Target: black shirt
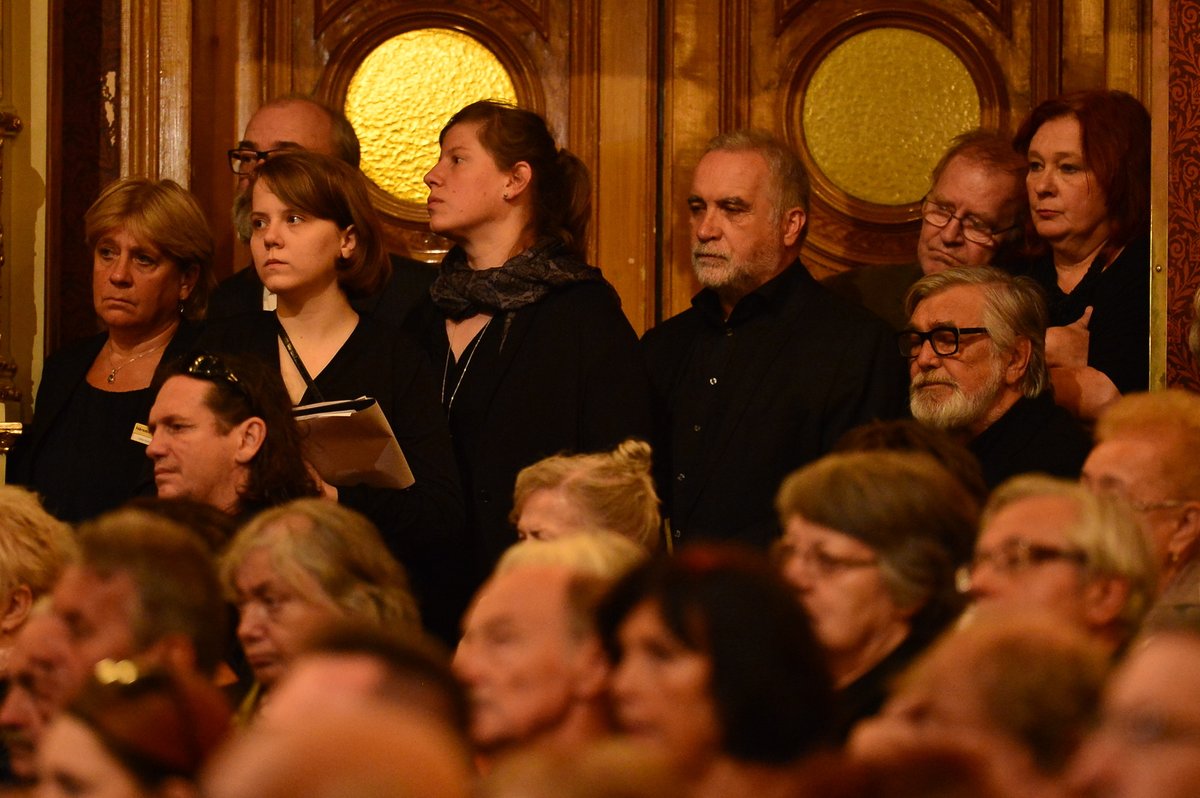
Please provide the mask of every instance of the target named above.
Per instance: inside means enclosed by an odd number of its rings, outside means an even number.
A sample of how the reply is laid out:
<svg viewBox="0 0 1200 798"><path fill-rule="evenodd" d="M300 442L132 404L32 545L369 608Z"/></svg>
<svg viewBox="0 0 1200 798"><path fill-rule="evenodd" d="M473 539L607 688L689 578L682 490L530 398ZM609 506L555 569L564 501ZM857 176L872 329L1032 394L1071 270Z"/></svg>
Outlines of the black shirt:
<svg viewBox="0 0 1200 798"><path fill-rule="evenodd" d="M672 535L678 541L699 538L736 539L764 547L779 533L772 503L781 480L792 471L826 453L847 429L873 419L906 415L907 369L895 346L892 330L880 319L820 286L799 261L740 301L726 321L715 292L705 289L693 299L693 307L648 332L642 341L654 385L660 435L656 448L661 494L671 517Z"/></svg>

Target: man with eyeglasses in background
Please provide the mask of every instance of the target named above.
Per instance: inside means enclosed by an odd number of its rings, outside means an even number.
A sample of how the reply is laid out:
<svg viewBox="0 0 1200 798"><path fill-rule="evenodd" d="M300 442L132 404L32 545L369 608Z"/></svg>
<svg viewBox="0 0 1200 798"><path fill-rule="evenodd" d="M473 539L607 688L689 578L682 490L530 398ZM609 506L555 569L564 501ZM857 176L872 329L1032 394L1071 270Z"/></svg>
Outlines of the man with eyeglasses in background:
<svg viewBox="0 0 1200 798"><path fill-rule="evenodd" d="M165 371L150 412L147 456L154 462L154 476L159 498L185 498L209 504L231 515L247 518L259 510L301 497L320 495L324 484L310 472L302 456L300 435L293 417L291 403L277 368L272 368L251 357L197 353L170 365Z"/></svg>
<svg viewBox="0 0 1200 798"><path fill-rule="evenodd" d="M1095 429L1096 442L1083 467L1082 482L1094 491L1118 495L1132 508L1158 561L1160 596L1146 623L1152 626L1171 622L1188 614L1200 620L1200 436L1200 397L1181 388L1149 393L1134 393L1121 398L1102 415Z"/></svg>
<svg viewBox="0 0 1200 798"><path fill-rule="evenodd" d="M1088 436L1076 420L1053 402L1045 356L1046 307L1039 287L1028 278L1016 277L992 267L947 270L921 278L907 293L905 304L910 324L896 336L901 354L909 359L911 413L918 421L949 432L964 443L979 460L989 489L1013 475L1034 471L1076 479L1090 447Z"/></svg>
<svg viewBox="0 0 1200 798"><path fill-rule="evenodd" d="M1153 556L1128 508L1112 497L1093 494L1074 481L1029 473L1009 479L993 491L980 516L980 529L971 563L959 569L956 580L959 591L968 595L975 610L992 615L1045 613L1083 632L1113 656L1124 648L1137 630L1155 594L1157 570Z"/></svg>
<svg viewBox="0 0 1200 798"><path fill-rule="evenodd" d="M1029 212L1025 185L1026 159L1013 149L1010 140L998 131L978 129L957 136L932 171L931 187L921 204L922 225L918 239L916 263L860 266L822 280L824 285L875 313L898 329L908 320L902 308L905 291L920 277L953 268L1008 264L1023 241L1023 223Z"/></svg>
<svg viewBox="0 0 1200 798"><path fill-rule="evenodd" d="M256 167L275 154L292 150L309 150L338 158L357 169L360 164L360 145L352 124L341 112L304 95L287 95L260 106L248 122L242 138L228 153L230 167L237 176L237 189L233 209L233 219L238 238L244 243L249 241L250 181ZM397 329L427 291L437 272L433 266L391 253L392 275L379 293L353 300L354 309L362 315L374 315ZM274 310L274 296L266 291L252 263L221 282L210 296L207 319L223 318L261 310Z"/></svg>

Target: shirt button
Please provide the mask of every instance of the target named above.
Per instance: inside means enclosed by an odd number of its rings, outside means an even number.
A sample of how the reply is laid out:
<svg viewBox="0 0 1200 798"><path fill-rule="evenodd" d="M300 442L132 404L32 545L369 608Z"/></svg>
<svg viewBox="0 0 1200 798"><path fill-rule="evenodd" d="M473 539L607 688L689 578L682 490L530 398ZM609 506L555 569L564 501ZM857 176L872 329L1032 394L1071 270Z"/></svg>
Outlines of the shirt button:
<svg viewBox="0 0 1200 798"><path fill-rule="evenodd" d="M697 433L701 431L701 425L697 424L693 426L693 432L697 432Z"/></svg>
<svg viewBox="0 0 1200 798"><path fill-rule="evenodd" d="M709 384L711 385L715 385L718 383L718 379L715 377L710 377L709 380Z"/></svg>
<svg viewBox="0 0 1200 798"><path fill-rule="evenodd" d="M729 327L725 328L724 333L727 337L730 337L734 335L734 331L732 327Z"/></svg>
<svg viewBox="0 0 1200 798"><path fill-rule="evenodd" d="M685 481L686 477L687 476L683 473L678 473L676 477L677 481L681 482Z"/></svg>
<svg viewBox="0 0 1200 798"><path fill-rule="evenodd" d="M681 536L681 530L679 529L674 529L672 534L674 538L679 539Z"/></svg>

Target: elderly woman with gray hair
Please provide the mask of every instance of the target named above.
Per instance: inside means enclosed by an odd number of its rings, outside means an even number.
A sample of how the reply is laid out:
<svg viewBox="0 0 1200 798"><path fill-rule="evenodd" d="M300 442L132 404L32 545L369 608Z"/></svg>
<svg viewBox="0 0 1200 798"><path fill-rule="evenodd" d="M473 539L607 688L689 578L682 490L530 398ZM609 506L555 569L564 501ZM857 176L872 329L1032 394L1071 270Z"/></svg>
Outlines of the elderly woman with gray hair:
<svg viewBox="0 0 1200 798"><path fill-rule="evenodd" d="M420 632L419 615L403 567L390 555L376 527L362 515L339 504L321 499L300 499L262 512L236 534L219 565L222 583L239 610L238 636L257 683L241 713L246 720L260 699L276 683L311 636L335 620L350 619L398 631Z"/></svg>
<svg viewBox="0 0 1200 798"><path fill-rule="evenodd" d="M775 501L784 533L776 548L778 565L785 579L794 587L814 626L837 690L839 732L844 735L860 719L876 713L885 699L887 683L899 673L957 616L963 604L955 588L955 569L971 557L979 504L952 474L926 454L875 451L831 454L793 473L784 482Z"/></svg>

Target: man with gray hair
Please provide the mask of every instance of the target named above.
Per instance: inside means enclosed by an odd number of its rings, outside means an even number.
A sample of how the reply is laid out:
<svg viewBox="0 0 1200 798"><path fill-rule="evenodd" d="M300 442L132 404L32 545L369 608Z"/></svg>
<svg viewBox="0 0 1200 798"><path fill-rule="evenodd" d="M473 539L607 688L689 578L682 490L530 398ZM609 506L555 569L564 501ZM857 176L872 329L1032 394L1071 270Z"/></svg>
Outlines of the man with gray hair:
<svg viewBox="0 0 1200 798"><path fill-rule="evenodd" d="M491 763L519 751L540 750L573 754L613 732L606 691L611 668L593 619L593 607L610 586L647 555L641 547L616 533L582 533L548 541L526 540L507 549L489 580L480 588L463 621L463 635L453 659L453 669L469 695L471 714L469 735L481 763Z"/></svg>
<svg viewBox="0 0 1200 798"><path fill-rule="evenodd" d="M697 539L733 539L765 548L779 533L773 509L774 492L784 476L829 451L844 431L872 419L903 414L903 365L892 347L890 329L880 319L818 285L798 258L807 231L809 182L799 158L786 144L760 131L738 131L713 138L697 165L688 201L693 271L703 290L693 298L692 308L650 330L643 340L664 438L655 448L660 485L675 545Z"/></svg>
<svg viewBox="0 0 1200 798"><path fill-rule="evenodd" d="M1028 166L1026 157L1013 150L1010 137L997 130L975 129L957 136L931 172L931 186L921 203L922 220L914 263L859 266L826 278L822 282L833 291L866 307L900 330L907 320L903 308L904 293L920 277L953 268L1006 265L1013 261L1024 242L1022 222L1029 216L1025 176Z"/></svg>
<svg viewBox="0 0 1200 798"><path fill-rule="evenodd" d="M909 360L911 412L918 421L950 432L963 441L979 459L989 488L1012 476L1033 470L1076 479L1089 449L1088 435L1068 413L1054 404L1045 357L1046 306L1039 288L1030 280L989 267L967 269L952 269L923 277L908 292L905 303L910 325L896 335L900 351Z"/></svg>

